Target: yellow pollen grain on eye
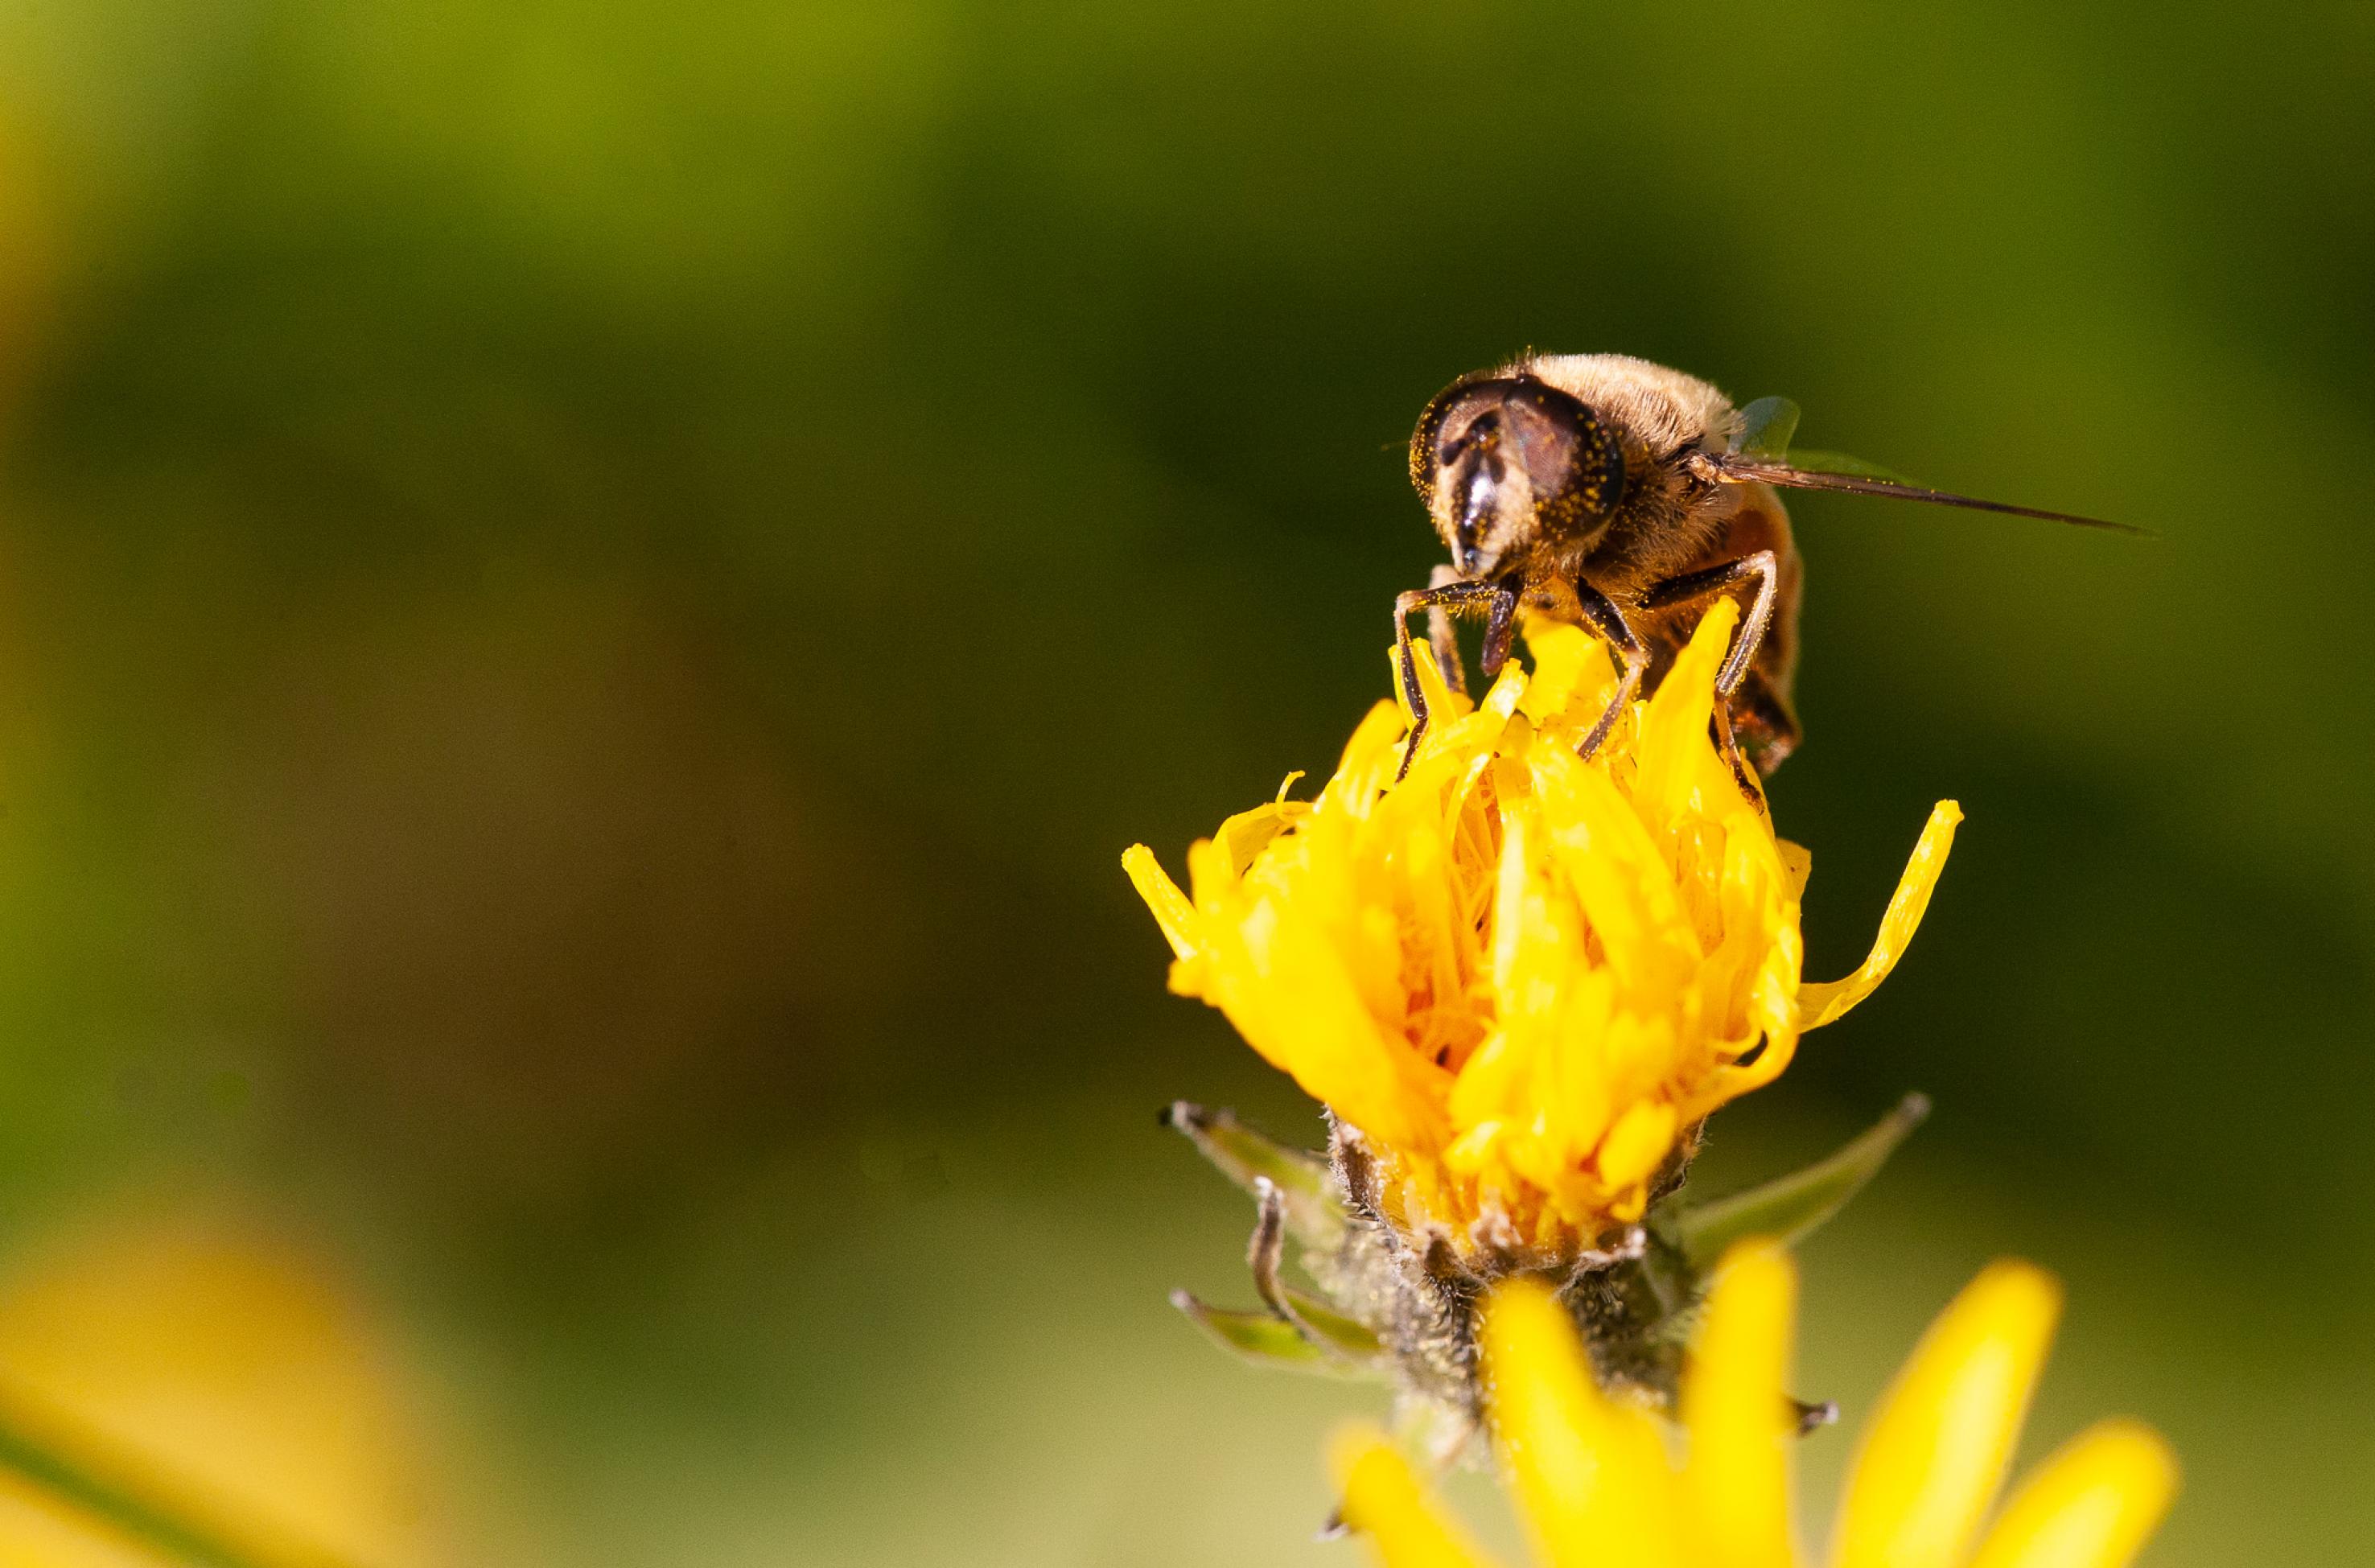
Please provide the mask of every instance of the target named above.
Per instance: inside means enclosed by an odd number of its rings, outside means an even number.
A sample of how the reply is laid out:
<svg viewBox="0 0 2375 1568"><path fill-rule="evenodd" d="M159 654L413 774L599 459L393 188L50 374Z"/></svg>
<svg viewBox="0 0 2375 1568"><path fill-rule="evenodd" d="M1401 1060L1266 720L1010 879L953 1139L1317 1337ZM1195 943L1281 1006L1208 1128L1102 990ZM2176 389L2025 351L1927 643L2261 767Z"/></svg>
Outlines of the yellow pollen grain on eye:
<svg viewBox="0 0 2375 1568"><path fill-rule="evenodd" d="M1616 687L1606 643L1572 625L1531 620L1523 628L1530 662L1512 657L1479 703L1449 692L1424 641L1411 654L1433 722L1400 778L1410 714L1395 701L1375 704L1347 743L1336 771L1307 803L1276 798L1234 818L1189 850L1187 892L1139 845L1124 864L1175 955L1172 987L1219 1008L1254 1047L1368 1139L1379 1158L1385 1208L1439 1228L1457 1252L1523 1237L1553 1262L1638 1219L1661 1166L1702 1117L1785 1070L1802 1032L1832 1022L1881 984L1920 924L1960 818L1950 801L1933 812L1866 962L1841 982L1804 984L1800 901L1809 857L1776 838L1762 796L1744 789L1710 734L1715 678L1739 619L1730 600L1716 601L1655 693L1621 715L1591 759L1576 755Z"/></svg>

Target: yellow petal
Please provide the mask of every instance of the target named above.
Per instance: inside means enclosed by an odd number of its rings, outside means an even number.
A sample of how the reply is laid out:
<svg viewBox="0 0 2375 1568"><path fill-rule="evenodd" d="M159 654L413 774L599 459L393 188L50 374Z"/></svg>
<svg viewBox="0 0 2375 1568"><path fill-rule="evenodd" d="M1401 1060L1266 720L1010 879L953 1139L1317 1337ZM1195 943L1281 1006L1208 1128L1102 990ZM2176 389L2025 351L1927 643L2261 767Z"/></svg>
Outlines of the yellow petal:
<svg viewBox="0 0 2375 1568"><path fill-rule="evenodd" d="M1474 706L1470 699L1451 691L1427 642L1421 641L1412 643L1412 666L1422 694L1429 709L1431 728L1471 713ZM1399 644L1388 649L1388 658L1392 670L1395 699L1406 722L1412 718L1401 683Z"/></svg>
<svg viewBox="0 0 2375 1568"><path fill-rule="evenodd" d="M1785 1401L1796 1294L1795 1271L1785 1253L1771 1243L1750 1241L1731 1248L1721 1262L1683 1390L1682 1411L1690 1444L1684 1479L1687 1512L1696 1526L1705 1568L1787 1568L1792 1560L1789 1515L1789 1427Z"/></svg>
<svg viewBox="0 0 2375 1568"><path fill-rule="evenodd" d="M1601 1179L1612 1188L1622 1188L1646 1181L1672 1147L1676 1126L1674 1107L1661 1101L1637 1101L1612 1127L1601 1146L1596 1161Z"/></svg>
<svg viewBox="0 0 2375 1568"><path fill-rule="evenodd" d="M1199 916L1191 902L1158 863L1152 851L1143 844L1135 844L1126 851L1121 863L1142 900L1146 902L1176 957L1184 961L1196 958L1200 948L1198 937Z"/></svg>
<svg viewBox="0 0 2375 1568"><path fill-rule="evenodd" d="M1672 996L1701 958L1693 923L1671 869L1640 814L1602 771L1579 762L1563 748L1553 748L1535 762L1535 777L1556 862L1612 967L1625 985L1648 996Z"/></svg>
<svg viewBox="0 0 2375 1568"><path fill-rule="evenodd" d="M1355 804L1393 776L1400 762L1407 721L1397 700L1382 700L1374 704L1348 741L1323 796L1334 798L1340 805Z"/></svg>
<svg viewBox="0 0 2375 1568"><path fill-rule="evenodd" d="M1514 659L1506 664L1484 698L1478 705L1479 711L1492 713L1505 721L1519 711L1528 684L1527 674L1520 663Z"/></svg>
<svg viewBox="0 0 2375 1568"><path fill-rule="evenodd" d="M1339 1434L1332 1446L1332 1467L1342 1496L1342 1514L1348 1527L1365 1536L1385 1568L1490 1568L1491 1560L1467 1544L1430 1503L1402 1456L1374 1429L1354 1428Z"/></svg>
<svg viewBox="0 0 2375 1568"><path fill-rule="evenodd" d="M1530 1279L1516 1279L1499 1288L1487 1308L1483 1335L1488 1396L1495 1433L1541 1554L1554 1568L1675 1568L1679 1562L1673 1481L1657 1428L1643 1411L1612 1405L1597 1389L1573 1324L1547 1289Z"/></svg>
<svg viewBox="0 0 2375 1568"><path fill-rule="evenodd" d="M1999 1489L2058 1316L2061 1290L2050 1277L2026 1263L2006 1260L1989 1266L1932 1324L1863 1434L1843 1502L1834 1549L1837 1568L1956 1568Z"/></svg>
<svg viewBox="0 0 2375 1568"><path fill-rule="evenodd" d="M1529 896L1535 891L1529 884L1529 825L1532 812L1510 812L1503 826L1503 846L1495 890L1494 945L1492 954L1494 985L1497 994L1506 996L1515 993L1522 958L1531 939L1548 935L1542 928L1543 923L1526 919Z"/></svg>
<svg viewBox="0 0 2375 1568"><path fill-rule="evenodd" d="M1692 806L1693 786L1705 778L1704 763L1714 755L1707 738L1715 699L1713 681L1738 615L1736 604L1728 598L1717 600L1702 617L1690 642L1646 706L1636 756L1639 759L1634 798L1648 816L1668 820ZM1726 770L1724 788L1737 790Z"/></svg>
<svg viewBox="0 0 2375 1568"><path fill-rule="evenodd" d="M1398 1148L1434 1151L1448 1139L1442 1106L1452 1075L1384 1033L1365 1006L1346 963L1347 954L1310 915L1272 900L1250 909L1234 923L1220 923L1206 960L1204 996L1226 1014L1250 1045L1356 1127Z"/></svg>
<svg viewBox="0 0 2375 1568"><path fill-rule="evenodd" d="M2125 1568L2153 1532L2171 1503L2178 1482L2178 1464L2167 1443L2153 1430L2130 1421L2109 1421L2097 1424L2061 1449L2015 1495L1991 1533L1971 1568Z"/></svg>
<svg viewBox="0 0 2375 1568"><path fill-rule="evenodd" d="M1589 700L1614 680L1605 643L1574 625L1529 617L1524 633L1535 665L1519 709L1539 725L1560 717L1579 696Z"/></svg>
<svg viewBox="0 0 2375 1568"><path fill-rule="evenodd" d="M1952 845L1956 827L1964 818L1957 802L1939 801L1923 830L1889 904L1870 953L1857 971L1838 982L1809 984L1799 992L1801 1029L1816 1028L1837 1020L1871 994L1893 969L1923 916Z"/></svg>
<svg viewBox="0 0 2375 1568"><path fill-rule="evenodd" d="M1213 837L1223 845L1235 875L1243 878L1259 852L1280 833L1309 814L1311 808L1308 803L1289 801L1281 798L1226 819Z"/></svg>

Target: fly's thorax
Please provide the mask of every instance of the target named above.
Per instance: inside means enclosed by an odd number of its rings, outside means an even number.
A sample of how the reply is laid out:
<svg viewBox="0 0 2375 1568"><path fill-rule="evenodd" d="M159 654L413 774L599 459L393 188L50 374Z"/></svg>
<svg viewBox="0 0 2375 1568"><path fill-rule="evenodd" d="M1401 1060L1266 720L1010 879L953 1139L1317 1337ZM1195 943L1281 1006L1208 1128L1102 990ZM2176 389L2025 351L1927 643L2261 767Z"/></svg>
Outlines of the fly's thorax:
<svg viewBox="0 0 2375 1568"><path fill-rule="evenodd" d="M1730 548L1730 537L1744 500L1738 488L1710 484L1695 477L1684 461L1643 455L1625 502L1589 552L1573 563L1575 570L1604 593L1628 604L1659 582L1741 553Z"/></svg>
<svg viewBox="0 0 2375 1568"><path fill-rule="evenodd" d="M1717 451L1727 446L1741 429L1741 417L1727 395L1711 383L1671 368L1623 354L1529 355L1500 373L1526 372L1594 408L1605 420L1631 433L1649 451L1663 454L1696 445Z"/></svg>

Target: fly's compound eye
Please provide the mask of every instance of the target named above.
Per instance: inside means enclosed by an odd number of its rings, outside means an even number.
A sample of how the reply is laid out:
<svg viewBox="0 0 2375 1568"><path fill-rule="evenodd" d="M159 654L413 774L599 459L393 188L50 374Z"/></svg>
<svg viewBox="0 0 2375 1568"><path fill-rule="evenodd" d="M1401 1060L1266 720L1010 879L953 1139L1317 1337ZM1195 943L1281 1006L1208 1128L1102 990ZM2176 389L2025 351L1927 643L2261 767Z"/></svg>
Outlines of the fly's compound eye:
<svg viewBox="0 0 2375 1568"><path fill-rule="evenodd" d="M1511 384L1502 378L1489 378L1480 373L1460 378L1432 399L1421 415L1411 440L1408 455L1410 478L1424 502L1433 508L1440 466L1439 453L1455 411L1462 416L1450 437L1455 442L1464 439L1483 399L1490 397L1494 388Z"/></svg>
<svg viewBox="0 0 2375 1568"><path fill-rule="evenodd" d="M1438 490L1449 483L1456 495L1498 489L1521 476L1538 522L1563 530L1585 529L1611 515L1622 501L1627 477L1618 434L1585 403L1530 375L1465 378L1438 395L1423 414L1412 437L1410 456L1412 480L1432 511Z"/></svg>

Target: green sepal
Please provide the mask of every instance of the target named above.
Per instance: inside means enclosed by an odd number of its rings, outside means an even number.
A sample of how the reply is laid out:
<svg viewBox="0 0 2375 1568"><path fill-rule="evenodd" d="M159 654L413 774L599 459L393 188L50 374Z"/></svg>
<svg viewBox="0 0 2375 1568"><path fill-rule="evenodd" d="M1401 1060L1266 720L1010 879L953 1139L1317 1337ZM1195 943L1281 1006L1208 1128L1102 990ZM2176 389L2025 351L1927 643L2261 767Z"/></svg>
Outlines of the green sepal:
<svg viewBox="0 0 2375 1568"><path fill-rule="evenodd" d="M1306 1338L1295 1326L1266 1311L1253 1312L1212 1307L1184 1291L1174 1291L1170 1302L1222 1348L1248 1361L1268 1366L1330 1375L1361 1376L1382 1369L1341 1359Z"/></svg>
<svg viewBox="0 0 2375 1568"><path fill-rule="evenodd" d="M1164 1109L1162 1124L1184 1134L1216 1168L1248 1193L1257 1193L1257 1184L1265 1179L1278 1188L1286 1227L1300 1246L1316 1251L1331 1251L1341 1243L1349 1216L1329 1190L1328 1166L1318 1156L1288 1148L1246 1127L1230 1113L1180 1101Z"/></svg>
<svg viewBox="0 0 2375 1568"><path fill-rule="evenodd" d="M1802 1170L1729 1197L1683 1209L1672 1221L1674 1239L1694 1271L1709 1269L1731 1244L1750 1237L1763 1237L1785 1245L1796 1243L1837 1213L1881 1168L1892 1153L1926 1117L1931 1105L1925 1095L1908 1094L1887 1116L1831 1155Z"/></svg>
<svg viewBox="0 0 2375 1568"><path fill-rule="evenodd" d="M1787 397L1768 396L1752 402L1741 410L1743 424L1731 450L1743 456L1775 462L1786 461L1786 455L1802 414L1798 405Z"/></svg>
<svg viewBox="0 0 2375 1568"><path fill-rule="evenodd" d="M1295 1323L1328 1351L1356 1362L1372 1362L1383 1354L1384 1347L1377 1335L1356 1320L1331 1308L1307 1293L1282 1284L1281 1293Z"/></svg>

